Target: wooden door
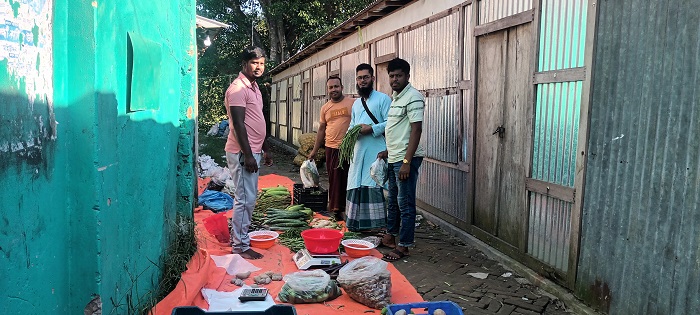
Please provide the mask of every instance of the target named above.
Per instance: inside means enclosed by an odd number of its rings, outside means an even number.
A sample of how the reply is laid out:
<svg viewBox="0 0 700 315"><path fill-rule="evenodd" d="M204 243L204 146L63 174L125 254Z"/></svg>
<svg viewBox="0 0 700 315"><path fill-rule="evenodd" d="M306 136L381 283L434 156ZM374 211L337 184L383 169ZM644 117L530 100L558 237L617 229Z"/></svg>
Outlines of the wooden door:
<svg viewBox="0 0 700 315"><path fill-rule="evenodd" d="M524 249L527 241L527 194L525 183L530 163L532 106L531 102L532 84L531 86L532 45L531 24L526 24L477 37L476 123L475 156L475 192L474 225L485 232L515 247Z"/></svg>
<svg viewBox="0 0 700 315"><path fill-rule="evenodd" d="M382 63L376 65L375 78L375 89L390 96L392 95L392 91L391 87L389 83L389 78L387 69L388 63Z"/></svg>

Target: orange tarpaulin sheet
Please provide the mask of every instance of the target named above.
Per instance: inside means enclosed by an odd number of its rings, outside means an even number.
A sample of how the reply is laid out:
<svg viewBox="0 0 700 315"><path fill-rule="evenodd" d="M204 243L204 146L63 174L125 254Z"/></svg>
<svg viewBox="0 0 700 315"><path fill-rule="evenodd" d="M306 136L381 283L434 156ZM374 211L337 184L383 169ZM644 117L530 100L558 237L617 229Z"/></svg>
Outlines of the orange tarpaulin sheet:
<svg viewBox="0 0 700 315"><path fill-rule="evenodd" d="M199 249L192 258L178 285L172 292L156 305L152 312L156 315L169 315L174 307L191 305L206 309L208 305L201 293L202 288L214 289L220 291L232 291L239 288L229 282L234 276L228 275L225 269L216 266L210 255L225 255L231 253L231 248L229 244L218 241L216 237L208 232L203 224L204 219L216 214L210 211L197 208L194 215L196 226ZM245 281L248 285L252 284L252 278L267 271L280 272L284 274L299 271L292 259L293 253L287 248L278 244L268 249L255 249L265 256L259 260L247 260L252 264L262 269L251 274L250 278ZM345 292L337 299L323 303L307 304L294 304L298 315L313 314L364 314L369 308L351 299ZM421 297L401 273L391 263L387 266L391 273L392 287L392 303L407 303L423 301ZM293 190L293 183L289 178L273 174L260 177L259 188L281 185ZM280 281L275 281L265 286L278 303L282 303L275 299L284 283ZM200 194L204 189L208 180L200 180L199 187ZM372 253L375 257L382 257L377 250L373 248ZM227 219L231 217L231 210L224 213ZM342 260L353 259L343 255Z"/></svg>

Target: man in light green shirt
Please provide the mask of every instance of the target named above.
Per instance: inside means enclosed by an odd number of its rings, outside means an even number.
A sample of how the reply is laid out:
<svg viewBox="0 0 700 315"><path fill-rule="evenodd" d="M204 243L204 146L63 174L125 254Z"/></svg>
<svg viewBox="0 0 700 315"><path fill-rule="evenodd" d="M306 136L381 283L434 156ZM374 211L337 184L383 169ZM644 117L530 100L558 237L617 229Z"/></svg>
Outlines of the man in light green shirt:
<svg viewBox="0 0 700 315"><path fill-rule="evenodd" d="M390 61L388 65L389 81L393 91L392 99L385 130L386 135L387 151L381 152L378 157L386 158L389 164L388 173L388 186L387 233L382 240L383 245L394 248L392 252L385 254L383 259L393 261L409 256L409 248L414 245L416 206L416 188L418 176L418 172L423 160L424 150L420 143L425 104L423 95L408 82L410 75L410 66L408 62L399 58Z"/></svg>

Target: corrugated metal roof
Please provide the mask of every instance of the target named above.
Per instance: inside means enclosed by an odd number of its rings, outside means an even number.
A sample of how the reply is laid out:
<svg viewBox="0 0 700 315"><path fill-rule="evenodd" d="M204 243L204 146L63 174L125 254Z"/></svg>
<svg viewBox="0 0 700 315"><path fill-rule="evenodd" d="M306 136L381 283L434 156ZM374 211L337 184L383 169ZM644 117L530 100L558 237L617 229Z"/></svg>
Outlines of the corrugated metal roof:
<svg viewBox="0 0 700 315"><path fill-rule="evenodd" d="M582 223L582 234L576 293L586 301L614 314L697 314L700 309L700 35L700 12L697 0L650 1L642 5L632 0L597 1L599 16L593 74L586 179Z"/></svg>
<svg viewBox="0 0 700 315"><path fill-rule="evenodd" d="M343 38L357 31L357 27L363 27L377 20L406 5L416 1L417 0L379 0L372 3L357 14L322 36L307 47L294 55L270 71L271 76L276 74L311 55L333 44Z"/></svg>
<svg viewBox="0 0 700 315"><path fill-rule="evenodd" d="M226 28L230 27L229 25L218 21L201 16L197 15L196 18L196 25L199 27L208 28L206 29L222 28Z"/></svg>

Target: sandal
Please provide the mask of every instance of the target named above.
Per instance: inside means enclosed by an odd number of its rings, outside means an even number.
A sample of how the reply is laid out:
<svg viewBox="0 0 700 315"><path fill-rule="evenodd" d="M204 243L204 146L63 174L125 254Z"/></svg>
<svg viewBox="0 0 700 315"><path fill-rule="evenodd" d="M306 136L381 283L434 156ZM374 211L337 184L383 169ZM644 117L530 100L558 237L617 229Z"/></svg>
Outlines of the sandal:
<svg viewBox="0 0 700 315"><path fill-rule="evenodd" d="M409 257L410 255L403 252L397 249L394 249L394 250L384 255L383 255L382 259L386 261L396 261L403 258ZM392 253L398 257L390 256L390 254L392 254Z"/></svg>

